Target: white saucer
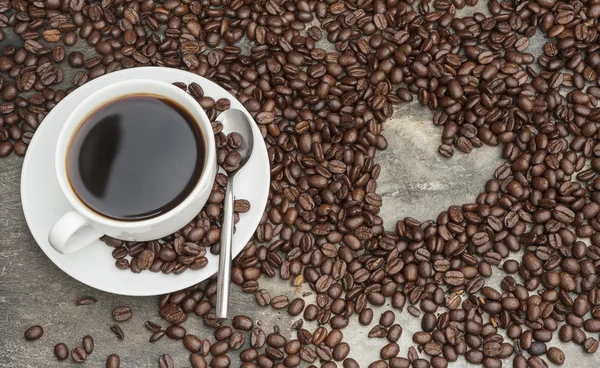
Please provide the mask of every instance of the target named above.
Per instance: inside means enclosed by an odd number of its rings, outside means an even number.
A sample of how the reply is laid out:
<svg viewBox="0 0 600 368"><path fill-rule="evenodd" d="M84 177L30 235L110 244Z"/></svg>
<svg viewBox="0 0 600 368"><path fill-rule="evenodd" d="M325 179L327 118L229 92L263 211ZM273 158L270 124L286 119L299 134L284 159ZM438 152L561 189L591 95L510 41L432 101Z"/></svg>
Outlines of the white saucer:
<svg viewBox="0 0 600 368"><path fill-rule="evenodd" d="M93 91L112 83L127 79L151 79L169 82L196 82L203 88L205 95L215 99L228 98L231 102L231 107L242 110L254 121L243 105L222 87L198 75L176 69L153 67L140 67L112 73L87 83L61 101L45 118L35 134L30 144L23 164L21 180L21 198L25 218L33 236L42 250L59 268L77 280L97 289L116 294L140 296L164 294L185 288L206 279L215 273L218 267L218 257L207 252L208 264L203 270L188 270L179 275L167 275L145 271L140 274L119 270L115 267L110 248L99 240L79 252L68 255L61 255L50 246L47 239L49 231L56 221L71 208L69 204L60 191L55 175L54 154L58 135L68 114L79 102ZM251 204L250 211L241 215L233 239L233 257L237 255L251 238L261 219L267 200L270 181L270 170L266 147L258 127L254 123L254 151L248 163L239 173L235 183L236 198L248 199Z"/></svg>

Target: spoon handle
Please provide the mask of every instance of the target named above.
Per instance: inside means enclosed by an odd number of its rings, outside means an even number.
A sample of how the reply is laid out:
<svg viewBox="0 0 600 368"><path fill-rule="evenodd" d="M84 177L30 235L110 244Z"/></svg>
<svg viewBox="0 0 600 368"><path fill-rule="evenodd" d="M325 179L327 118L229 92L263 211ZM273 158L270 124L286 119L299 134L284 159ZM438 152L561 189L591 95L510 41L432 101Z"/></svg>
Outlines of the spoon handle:
<svg viewBox="0 0 600 368"><path fill-rule="evenodd" d="M228 179L224 201L224 212L222 225L221 229L219 266L217 280L217 291L216 316L219 320L227 318L228 310L232 255L232 243L234 223L234 205L233 182L233 176L230 176Z"/></svg>

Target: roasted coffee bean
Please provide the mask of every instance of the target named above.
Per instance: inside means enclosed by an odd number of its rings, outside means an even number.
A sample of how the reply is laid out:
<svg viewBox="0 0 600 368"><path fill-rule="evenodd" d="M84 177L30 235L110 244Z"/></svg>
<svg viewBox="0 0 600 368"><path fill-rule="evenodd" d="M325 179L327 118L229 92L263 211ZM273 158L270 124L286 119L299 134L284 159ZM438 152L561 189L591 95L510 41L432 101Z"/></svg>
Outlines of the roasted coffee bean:
<svg viewBox="0 0 600 368"><path fill-rule="evenodd" d="M573 327L573 336L572 341L580 345L583 345L586 340L586 335L584 331L579 328L575 327L574 329Z"/></svg>
<svg viewBox="0 0 600 368"><path fill-rule="evenodd" d="M166 354L164 354L160 356L158 361L159 363L159 368L174 368L175 366L173 360L170 355Z"/></svg>
<svg viewBox="0 0 600 368"><path fill-rule="evenodd" d="M94 347L94 341L92 337L93 336L87 335L83 337L83 342L82 340L83 347L85 351L88 355L93 353Z"/></svg>
<svg viewBox="0 0 600 368"><path fill-rule="evenodd" d="M204 368L208 367L208 364L205 359L204 356L198 353L192 353L189 358L192 368Z"/></svg>
<svg viewBox="0 0 600 368"><path fill-rule="evenodd" d="M368 334L368 337L373 338L385 337L387 335L388 331L386 327L379 325L377 325L373 327Z"/></svg>
<svg viewBox="0 0 600 368"><path fill-rule="evenodd" d="M258 304L263 307L271 303L271 299L270 295L268 291L264 289L259 289L255 294L255 298Z"/></svg>
<svg viewBox="0 0 600 368"><path fill-rule="evenodd" d="M125 270L130 269L130 264L128 260L126 259L118 259L115 263L116 267L121 270Z"/></svg>
<svg viewBox="0 0 600 368"><path fill-rule="evenodd" d="M164 319L172 323L180 323L184 321L186 317L185 313L183 311L180 307L173 303L169 303L162 307L159 313Z"/></svg>
<svg viewBox="0 0 600 368"><path fill-rule="evenodd" d="M5 157L9 155L12 152L13 148L13 144L10 142L6 141L1 143L0 144L0 157Z"/></svg>
<svg viewBox="0 0 600 368"><path fill-rule="evenodd" d="M238 315L233 318L232 324L234 328L245 331L250 331L254 326L254 322L250 317L242 315Z"/></svg>
<svg viewBox="0 0 600 368"><path fill-rule="evenodd" d="M288 307L288 313L293 316L296 316L302 313L305 303L303 299L299 298L294 298L296 299L292 300Z"/></svg>
<svg viewBox="0 0 600 368"><path fill-rule="evenodd" d="M254 328L251 332L251 346L255 348L260 348L265 345L266 340L266 336L263 330L259 328Z"/></svg>
<svg viewBox="0 0 600 368"><path fill-rule="evenodd" d="M410 367L411 362L407 359L402 357L393 357L389 362L389 364L390 368L406 368Z"/></svg>
<svg viewBox="0 0 600 368"><path fill-rule="evenodd" d="M158 330L153 333L148 341L152 343L157 341L163 337L166 333L164 330Z"/></svg>
<svg viewBox="0 0 600 368"><path fill-rule="evenodd" d="M400 349L398 344L394 342L392 342L388 344L381 348L380 353L381 358L386 360L396 356L398 355Z"/></svg>
<svg viewBox="0 0 600 368"><path fill-rule="evenodd" d="M484 358L484 354L481 350L473 349L474 350L469 350L466 355L466 359L468 363L474 364L478 364L482 363Z"/></svg>
<svg viewBox="0 0 600 368"><path fill-rule="evenodd" d="M65 59L65 49L62 45L58 45L54 47L52 51L52 60L58 63Z"/></svg>
<svg viewBox="0 0 600 368"><path fill-rule="evenodd" d="M106 362L106 368L120 368L120 359L119 355L115 354L112 354L108 356Z"/></svg>
<svg viewBox="0 0 600 368"><path fill-rule="evenodd" d="M213 357L210 363L210 367L215 368L225 368L230 366L230 360L228 356L224 355L221 355Z"/></svg>
<svg viewBox="0 0 600 368"><path fill-rule="evenodd" d="M112 315L113 319L118 322L122 322L126 321L131 318L132 314L132 311L130 307L126 306L120 306L122 307L117 307L113 310Z"/></svg>
<svg viewBox="0 0 600 368"><path fill-rule="evenodd" d="M583 325L584 329L589 332L600 332L600 319L592 318L585 320L584 324Z"/></svg>
<svg viewBox="0 0 600 368"><path fill-rule="evenodd" d="M360 324L367 326L368 325L372 322L373 318L373 310L370 308L364 308L359 315L359 320Z"/></svg>
<svg viewBox="0 0 600 368"><path fill-rule="evenodd" d="M559 340L562 342L568 342L572 340L573 336L573 330L572 326L564 324L561 328L560 328L558 336L559 336Z"/></svg>
<svg viewBox="0 0 600 368"><path fill-rule="evenodd" d="M245 340L245 334L239 331L235 331L231 336L229 340L229 344L231 349L236 350L238 349L244 344Z"/></svg>
<svg viewBox="0 0 600 368"><path fill-rule="evenodd" d="M565 360L565 356L562 350L559 349L555 347L550 347L547 352L546 355L549 361L557 365L561 365L563 364Z"/></svg>
<svg viewBox="0 0 600 368"><path fill-rule="evenodd" d="M389 327L393 324L395 319L395 315L393 311L385 311L381 316L379 322L379 324L385 327Z"/></svg>
<svg viewBox="0 0 600 368"><path fill-rule="evenodd" d="M25 155L28 147L28 145L21 141L18 141L14 143L13 147L15 154L16 154L21 157Z"/></svg>
<svg viewBox="0 0 600 368"><path fill-rule="evenodd" d="M202 341L198 337L194 335L189 334L184 337L183 342L184 346L191 352L194 353L200 351L200 350L202 346Z"/></svg>
<svg viewBox="0 0 600 368"><path fill-rule="evenodd" d="M547 351L546 344L541 342L536 341L534 342L533 342L528 350L528 352L532 355L536 356L540 356L546 354Z"/></svg>
<svg viewBox="0 0 600 368"><path fill-rule="evenodd" d="M176 340L182 340L186 335L186 330L184 327L177 325L171 325L173 326L169 326L166 330L166 335L170 338Z"/></svg>
<svg viewBox="0 0 600 368"><path fill-rule="evenodd" d="M372 368L379 368L388 367L388 365L385 360L378 360L373 362L367 367Z"/></svg>
<svg viewBox="0 0 600 368"><path fill-rule="evenodd" d="M598 340L592 337L588 337L583 343L583 345L585 352L590 354L595 353L598 349L599 344Z"/></svg>
<svg viewBox="0 0 600 368"><path fill-rule="evenodd" d="M273 348L280 348L284 346L287 341L286 341L285 337L281 335L278 333L272 333L267 336L266 341L267 345Z"/></svg>
<svg viewBox="0 0 600 368"><path fill-rule="evenodd" d="M36 325L27 329L24 334L26 340L29 341L33 341L38 339L41 338L44 333L44 331L42 327L38 325Z"/></svg>
<svg viewBox="0 0 600 368"><path fill-rule="evenodd" d="M144 326L149 330L153 332L157 332L157 331L161 330L161 326L153 322L149 321L145 321Z"/></svg>
<svg viewBox="0 0 600 368"><path fill-rule="evenodd" d="M310 363L314 362L317 358L317 353L312 347L306 346L300 350L299 354L299 358L304 361ZM286 364L289 366L295 366L299 365L300 362L296 359L293 361L287 360L284 360L284 364Z"/></svg>
<svg viewBox="0 0 600 368"><path fill-rule="evenodd" d="M289 303L289 300L287 296L283 295L279 295L274 297L271 299L271 306L276 309L281 309L287 307Z"/></svg>
<svg viewBox="0 0 600 368"><path fill-rule="evenodd" d="M515 368L528 367L528 363L526 358L522 355L516 355L514 359L513 360L513 367Z"/></svg>
<svg viewBox="0 0 600 368"><path fill-rule="evenodd" d="M421 327L424 331L429 332L433 331L437 323L437 319L433 313L426 313L422 318L421 323Z"/></svg>
<svg viewBox="0 0 600 368"><path fill-rule="evenodd" d="M87 354L83 347L79 346L78 346L71 351L71 356L73 360L77 363L83 363L87 358Z"/></svg>
<svg viewBox="0 0 600 368"><path fill-rule="evenodd" d="M111 328L110 329L115 335L119 340L123 340L125 336L123 330L117 325L113 325L109 327Z"/></svg>
<svg viewBox="0 0 600 368"><path fill-rule="evenodd" d="M230 338L233 332L233 329L229 326L222 326L216 330L214 334L216 339L219 341L222 341ZM235 317L234 320L235 322Z"/></svg>
<svg viewBox="0 0 600 368"><path fill-rule="evenodd" d="M63 343L59 343L55 345L54 349L54 353L57 359L60 360L65 360L67 359L69 355L69 351L67 345Z"/></svg>
<svg viewBox="0 0 600 368"><path fill-rule="evenodd" d="M350 351L350 347L347 343L343 342L334 347L333 349L332 356L337 361L341 361L345 359L349 353Z"/></svg>
<svg viewBox="0 0 600 368"><path fill-rule="evenodd" d="M210 352L211 345L209 340L208 339L204 339L202 342L202 346L199 352L205 356Z"/></svg>
<svg viewBox="0 0 600 368"><path fill-rule="evenodd" d="M402 334L403 330L401 326L397 324L394 324L388 329L386 337L390 342L397 342L400 338Z"/></svg>
<svg viewBox="0 0 600 368"><path fill-rule="evenodd" d="M435 342L429 342L424 345L424 347L423 351L428 355L432 356L436 356L442 353L442 345L439 344Z"/></svg>
<svg viewBox="0 0 600 368"><path fill-rule="evenodd" d="M413 342L414 342L419 345L424 345L427 343L431 342L432 338L432 335L428 332L421 331L414 334L413 335Z"/></svg>
<svg viewBox="0 0 600 368"><path fill-rule="evenodd" d="M437 356L435 356L431 358L431 366L434 368L447 368L448 366L448 360L447 360L443 357Z"/></svg>

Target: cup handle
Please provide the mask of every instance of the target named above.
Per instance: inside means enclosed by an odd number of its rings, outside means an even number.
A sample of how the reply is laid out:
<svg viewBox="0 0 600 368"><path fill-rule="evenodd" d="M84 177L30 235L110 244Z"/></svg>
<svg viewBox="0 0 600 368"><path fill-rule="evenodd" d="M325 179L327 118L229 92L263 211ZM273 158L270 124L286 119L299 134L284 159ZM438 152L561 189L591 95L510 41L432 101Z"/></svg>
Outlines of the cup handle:
<svg viewBox="0 0 600 368"><path fill-rule="evenodd" d="M62 254L69 254L77 251L85 247L94 241L100 238L103 234L90 226L86 219L76 211L72 210L62 216L51 229L48 238L49 243L56 251Z"/></svg>

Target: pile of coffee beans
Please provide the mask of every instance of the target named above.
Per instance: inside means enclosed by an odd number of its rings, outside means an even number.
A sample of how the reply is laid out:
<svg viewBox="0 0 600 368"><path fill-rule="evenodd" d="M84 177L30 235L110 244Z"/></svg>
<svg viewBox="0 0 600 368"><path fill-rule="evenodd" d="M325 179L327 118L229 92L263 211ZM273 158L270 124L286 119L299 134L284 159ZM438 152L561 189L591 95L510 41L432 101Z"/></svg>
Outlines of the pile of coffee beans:
<svg viewBox="0 0 600 368"><path fill-rule="evenodd" d="M600 110L596 107L600 92L599 2L595 0L488 1L486 14L472 11L478 0L323 0L165 0L44 1L0 0L0 93L0 156L24 154L31 137L49 110L76 87L111 71L145 65L181 68L214 80L236 96L255 117L268 148L271 172L269 201L254 238L235 261L231 279L246 292L255 293L257 302L317 321L320 327L312 334L298 326L298 340L286 341L277 333L248 332L258 342L266 341L266 349L241 351L242 367L296 367L303 361L327 367L358 367L340 333L356 315L365 324L374 317L370 307L390 302L395 313L407 312L422 319L422 331L415 334L406 358L399 356L395 340L403 330L386 316L369 336L386 339L379 359L368 367L445 367L463 355L469 363L500 368L503 358L512 358L514 367L546 367L546 360L561 365L568 357L548 344L556 332L560 340L580 345L584 354L597 351L600 328L600 176ZM433 123L443 128L439 153L450 158L456 149L467 153L483 145L502 145L504 161L472 203L451 206L434 220L422 221L408 217L396 222L395 231L384 231L376 183L382 167L376 162L376 152L387 147L382 123L393 114L393 106L415 99L434 112ZM215 280L160 299L160 315L176 327L193 312L216 332L224 326L214 318ZM193 336L185 340L193 367L229 367L233 332L208 349ZM260 287L260 278L277 276L296 285L308 284L317 295L316 304L303 305L284 296L269 297ZM541 55L529 54L530 39L539 32L545 37ZM134 271L152 266L162 251L153 244L139 247L154 250L154 261L132 267ZM491 287L485 281L495 272L505 275L499 290ZM219 102L199 101L214 122ZM184 231L164 244L187 243ZM78 69L70 84L63 80L67 69ZM160 356L160 367L173 367L172 358ZM170 325L171 336L183 336L182 331ZM19 44L6 41L15 33ZM230 165L228 154L221 162Z"/></svg>
<svg viewBox="0 0 600 368"><path fill-rule="evenodd" d="M113 248L112 255L115 260L115 266L119 269L139 273L145 270L167 274L180 274L188 270L198 270L204 268L209 260L205 257L207 249L213 254L219 254L220 248L220 228L222 217L222 208L227 182L227 175L218 172L207 203L195 219L179 231L164 238L146 242L127 242L106 236L102 239L105 244ZM212 98L204 96L202 88L196 83L190 84L189 89L185 83L177 82L175 85L189 92L209 114L215 137L217 149L217 164L224 169L227 173L238 169L241 162L241 156L235 149L240 146L242 137L236 133L225 135L222 131L223 127L221 123L215 120L215 110L222 111L229 109L230 103L228 99L220 99L215 102ZM244 199L236 199L234 203L234 223L239 222L239 214L250 210L250 202Z"/></svg>
<svg viewBox="0 0 600 368"><path fill-rule="evenodd" d="M224 174L218 173L207 204L194 220L180 231L164 238L147 242L128 242L108 237L102 239L105 244L113 248L112 255L115 260L115 266L119 269L139 273L145 270L152 272L161 272L165 274L180 274L188 270L198 270L204 268L209 261L205 256L208 248L212 254L218 254L220 247L220 228L222 212L222 203L224 199L227 178ZM234 205L234 220L236 224L239 220L239 213L247 212L250 208L249 202L238 198Z"/></svg>

